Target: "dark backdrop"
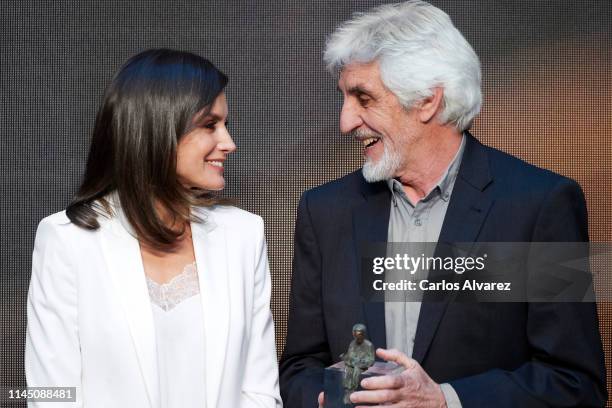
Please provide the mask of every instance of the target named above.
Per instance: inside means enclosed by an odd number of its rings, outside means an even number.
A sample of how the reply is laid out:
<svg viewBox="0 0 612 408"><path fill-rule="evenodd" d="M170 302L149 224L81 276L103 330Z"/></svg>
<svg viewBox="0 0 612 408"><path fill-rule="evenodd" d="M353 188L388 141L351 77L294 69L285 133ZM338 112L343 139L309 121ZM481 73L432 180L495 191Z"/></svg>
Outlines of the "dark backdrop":
<svg viewBox="0 0 612 408"><path fill-rule="evenodd" d="M128 57L149 47L170 47L196 52L214 61L231 78L227 91L230 108L231 132L239 148L227 165L228 180L226 194L236 198L241 206L265 218L273 283L273 305L279 353L284 345L295 207L302 191L360 167L360 147L339 135L337 122L341 101L334 79L325 72L321 59L325 38L340 21L381 2L371 1L293 1L271 2L201 1L63 1L3 0L0 12L0 84L2 91L0 122L0 338L0 386L23 386L23 352L26 317L25 305L35 227L42 217L63 209L80 182L97 105L111 76ZM432 2L449 13L481 58L483 69L484 108L472 132L482 141L511 152L531 162L577 179L583 185L589 206L591 238L596 241L612 241L612 108L612 1L474 1L442 0ZM600 304L600 316L608 362L612 356L612 307Z"/></svg>

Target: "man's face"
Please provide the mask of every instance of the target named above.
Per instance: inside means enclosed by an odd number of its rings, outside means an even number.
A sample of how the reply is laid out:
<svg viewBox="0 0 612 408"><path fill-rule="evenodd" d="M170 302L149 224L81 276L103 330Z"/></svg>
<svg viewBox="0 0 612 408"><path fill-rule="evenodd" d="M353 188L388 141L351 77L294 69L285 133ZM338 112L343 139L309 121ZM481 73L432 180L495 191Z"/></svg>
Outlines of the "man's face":
<svg viewBox="0 0 612 408"><path fill-rule="evenodd" d="M398 99L381 81L378 61L367 63L352 63L345 66L341 72L337 88L342 92L344 100L340 117L340 129L343 134L349 134L363 144L365 161L363 171L364 176L368 182L372 182L396 177L401 169L406 165L411 144L418 138L416 117L412 110L408 111L400 103Z"/></svg>

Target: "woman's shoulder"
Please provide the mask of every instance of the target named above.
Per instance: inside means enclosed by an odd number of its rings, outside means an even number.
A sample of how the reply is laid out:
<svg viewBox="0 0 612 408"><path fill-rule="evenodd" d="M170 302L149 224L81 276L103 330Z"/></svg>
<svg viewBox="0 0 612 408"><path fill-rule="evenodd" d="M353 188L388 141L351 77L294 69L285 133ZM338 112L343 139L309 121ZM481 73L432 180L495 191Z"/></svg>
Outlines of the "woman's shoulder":
<svg viewBox="0 0 612 408"><path fill-rule="evenodd" d="M263 220L260 216L234 206L222 205L216 205L211 207L197 207L198 213L203 216L205 222L209 221L229 227L252 228L263 228Z"/></svg>
<svg viewBox="0 0 612 408"><path fill-rule="evenodd" d="M63 210L44 217L39 223L37 229L37 236L46 237L44 236L58 234L63 236L68 235L90 235L101 229L108 220L106 217L99 216L98 219L100 227L96 230L91 230L80 227L73 223L67 214L65 210Z"/></svg>
<svg viewBox="0 0 612 408"><path fill-rule="evenodd" d="M63 210L49 215L43 218L40 222L40 224L61 225L65 225L71 223L71 222L67 215L65 210Z"/></svg>
<svg viewBox="0 0 612 408"><path fill-rule="evenodd" d="M37 249L47 251L53 249L59 250L67 245L67 242L71 242L75 241L71 238L76 232L76 226L70 221L65 211L61 211L47 216L42 219L37 226L34 246L36 251Z"/></svg>
<svg viewBox="0 0 612 408"><path fill-rule="evenodd" d="M71 221L66 214L65 210L58 212L54 213L45 217L39 222L37 230L37 234L43 234L43 235L51 233L54 231L65 230L69 230L72 225Z"/></svg>

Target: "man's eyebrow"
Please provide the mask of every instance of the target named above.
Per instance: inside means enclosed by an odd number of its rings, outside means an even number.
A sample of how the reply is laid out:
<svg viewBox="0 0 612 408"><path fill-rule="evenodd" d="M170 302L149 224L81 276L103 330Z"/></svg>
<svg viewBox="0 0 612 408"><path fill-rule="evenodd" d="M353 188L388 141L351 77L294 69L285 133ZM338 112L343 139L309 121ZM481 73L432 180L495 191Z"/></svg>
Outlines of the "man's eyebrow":
<svg viewBox="0 0 612 408"><path fill-rule="evenodd" d="M357 86L350 87L347 89L347 93L355 95L359 95L364 94L373 97L372 92L365 88L361 86L357 85ZM338 86L337 89L339 92L343 92L342 91Z"/></svg>

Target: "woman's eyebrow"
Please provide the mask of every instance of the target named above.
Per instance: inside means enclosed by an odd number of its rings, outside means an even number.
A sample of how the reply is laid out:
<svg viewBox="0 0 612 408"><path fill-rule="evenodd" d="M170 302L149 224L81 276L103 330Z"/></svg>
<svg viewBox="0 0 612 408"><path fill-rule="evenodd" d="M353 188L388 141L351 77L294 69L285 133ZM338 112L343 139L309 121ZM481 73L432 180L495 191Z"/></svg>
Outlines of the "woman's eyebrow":
<svg viewBox="0 0 612 408"><path fill-rule="evenodd" d="M216 114L209 114L205 116L205 119L210 120L221 121L223 118L220 116Z"/></svg>
<svg viewBox="0 0 612 408"><path fill-rule="evenodd" d="M212 113L209 113L197 119L196 120L197 123L202 123L210 121L222 121L223 119L222 117L216 114Z"/></svg>

